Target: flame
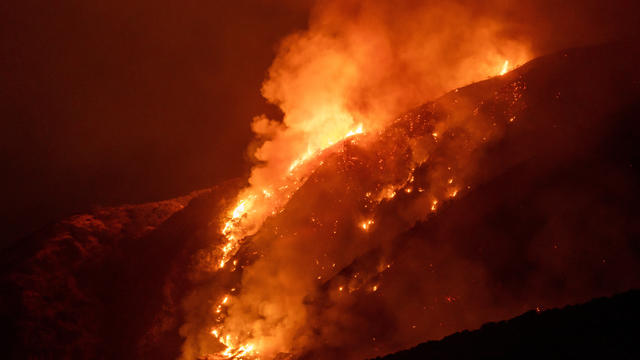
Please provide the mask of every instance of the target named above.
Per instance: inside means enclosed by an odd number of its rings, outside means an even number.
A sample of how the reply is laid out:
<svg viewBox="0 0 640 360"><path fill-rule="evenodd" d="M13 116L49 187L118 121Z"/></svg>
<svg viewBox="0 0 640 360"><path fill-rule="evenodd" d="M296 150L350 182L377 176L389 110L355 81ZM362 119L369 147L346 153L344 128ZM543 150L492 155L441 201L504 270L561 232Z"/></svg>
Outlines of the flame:
<svg viewBox="0 0 640 360"><path fill-rule="evenodd" d="M260 165L253 168L247 187L241 190L219 220L222 243L218 248L219 256L214 262L221 270L234 257L245 238L257 233L267 218L282 212L289 200L324 159L323 153L342 141L359 141L357 135L384 129L390 124L393 116L453 88L494 75L506 55L517 64L529 57L528 51L525 45L501 41L499 29L490 23L474 24L485 31L472 31L470 41L464 41L464 53L473 54L463 61L459 61L455 52L451 58L443 51L453 41L442 26L429 31L420 31L420 36L403 27L390 32L384 27L372 26L369 17L387 12L370 10L393 5L374 4L363 6L361 19L345 19L341 10L342 1L330 1L325 14L319 7L319 21L310 20L310 29L286 38L263 86L262 93L267 100L278 105L284 114L282 122L269 120L264 115L254 118L252 128L261 144L253 155ZM242 289L217 301L212 308L216 325L212 328L199 328L200 334L208 332L226 348L215 356L227 359L254 359L261 352L268 357L284 342L276 344L269 338L274 329L264 329L241 316L234 318L234 309L251 301L245 294L253 290L243 284ZM439 199L443 200L457 196L459 185L456 177L456 189L446 185L437 193L415 181L412 168L408 178L395 179L368 190L364 201L369 206L364 216L372 216L375 204L392 201L395 197L428 198L427 210L436 211ZM448 27L456 28L466 27L473 18L460 12L458 8L446 8ZM436 13L420 11L411 14L413 24L432 24ZM429 130L433 141L439 144L445 143L451 134L446 127ZM374 219L362 219L351 226L366 232L371 231ZM336 287L342 296L352 291L352 284ZM310 276L314 281L332 276L328 273L319 274L315 271ZM504 75L509 69L509 61L505 61L499 74ZM367 288L374 292L380 289L377 284ZM452 177L447 184L454 186ZM334 262L332 269L339 270ZM236 271L235 266L226 271Z"/></svg>
<svg viewBox="0 0 640 360"><path fill-rule="evenodd" d="M307 146L307 151L291 163L286 174L283 174L280 182L285 184L273 189L260 189L246 188L241 194L232 208L227 211L227 217L221 232L225 240L224 244L221 248L221 257L218 268L224 268L226 264L237 251L243 239L256 231L268 216L277 213L287 202L290 197L303 183L297 179L295 175L305 176L302 166L332 145L338 142L352 137L359 134L364 134L364 127L362 123L338 137L329 137L324 146ZM234 342L230 335L222 336L223 326L210 331L212 335L226 347L218 356L228 359L243 359L253 357L257 354L256 345L251 343L239 344ZM223 317L223 307L231 300L228 294L216 308L215 313ZM367 220L361 226L366 231L373 224L373 220Z"/></svg>
<svg viewBox="0 0 640 360"><path fill-rule="evenodd" d="M256 346L252 343L240 344L235 343L229 334L222 336L222 327L211 329L210 334L214 336L219 342L225 346L225 349L217 354L219 356L230 360L254 359L259 352L256 350ZM226 295L219 304L216 309L216 313L220 313L222 311L222 307L228 303L230 296Z"/></svg>
<svg viewBox="0 0 640 360"><path fill-rule="evenodd" d="M499 73L500 77L508 72L509 62L510 61L506 60L505 61Z"/></svg>
<svg viewBox="0 0 640 360"><path fill-rule="evenodd" d="M226 237L227 241L221 249L222 255L220 262L219 267L223 268L237 246L240 239L236 237L233 233L243 217L246 216L252 205L255 198L255 196L252 195L240 200L234 208L230 212L229 218L225 223L221 233ZM266 199L268 192L264 194Z"/></svg>
<svg viewBox="0 0 640 360"><path fill-rule="evenodd" d="M348 132L344 137L344 138L348 138L355 135L364 133L363 132L363 125L361 124L359 124L357 128L354 130Z"/></svg>
<svg viewBox="0 0 640 360"><path fill-rule="evenodd" d="M268 189L261 189L257 191L251 187L245 189L233 208L227 212L227 218L221 231L226 241L221 248L222 255L218 268L223 268L237 250L242 239L254 233L268 216L276 213L285 205L292 194L302 185L301 181L296 180L296 176L305 177L304 169L298 168L332 145L338 142L352 137L359 134L364 134L364 128L362 122L354 128L338 137L329 136L325 146L315 146L308 145L305 153L293 161L289 167L287 173L281 176L281 182L286 184L277 188L276 191ZM298 175L293 173L296 169L300 170Z"/></svg>
<svg viewBox="0 0 640 360"><path fill-rule="evenodd" d="M230 360L255 359L255 356L259 354L254 344L250 343L238 345L239 344L234 344L230 335L222 336L218 331L218 329L213 329L211 333L219 342L223 344L226 348L217 355Z"/></svg>
<svg viewBox="0 0 640 360"><path fill-rule="evenodd" d="M374 222L372 219L370 219L361 223L360 226L364 231L367 231Z"/></svg>

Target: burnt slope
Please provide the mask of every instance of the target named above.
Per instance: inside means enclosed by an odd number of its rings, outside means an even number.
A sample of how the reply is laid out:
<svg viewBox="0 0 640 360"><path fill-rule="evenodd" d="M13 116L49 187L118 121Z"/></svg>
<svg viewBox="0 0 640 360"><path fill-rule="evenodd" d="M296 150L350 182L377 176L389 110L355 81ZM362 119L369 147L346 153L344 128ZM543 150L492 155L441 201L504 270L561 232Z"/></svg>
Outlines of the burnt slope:
<svg viewBox="0 0 640 360"><path fill-rule="evenodd" d="M507 75L463 88L406 115L414 130L419 122L410 119L461 118L461 123L487 124L489 129L502 127L502 134L457 157L455 142L465 132L455 129L455 137L442 133L429 161L415 170L414 192L406 193L407 186L400 189L394 198L384 203L365 242L383 244L358 257L341 272L326 282L308 310L315 315L313 326L322 335L317 338L319 345L304 356L309 359L376 357L465 329L477 328L486 322L510 318L535 307L555 308L640 287L639 187L640 83L639 71L633 64L638 58L637 50L623 46L613 45L568 50L538 59ZM445 183L450 173L464 185L455 200L439 201L436 211L429 211L430 202L422 200L415 189L424 188L426 194L433 182ZM515 121L509 123L511 94L517 94ZM338 293L338 286L354 286L348 296ZM414 223L409 215L422 212L424 218ZM379 263L393 265L378 273ZM517 87L526 88L520 94L510 90ZM328 327L326 318L338 318ZM326 195L324 200L344 197Z"/></svg>
<svg viewBox="0 0 640 360"><path fill-rule="evenodd" d="M640 355L640 351L638 323L640 322L640 290L634 290L608 298L599 298L583 304L567 306L560 309L530 311L510 320L488 323L476 330L460 332L446 337L438 341L429 341L413 348L379 358L384 360L443 359L539 359L556 358L587 359L591 358L616 359L637 359Z"/></svg>

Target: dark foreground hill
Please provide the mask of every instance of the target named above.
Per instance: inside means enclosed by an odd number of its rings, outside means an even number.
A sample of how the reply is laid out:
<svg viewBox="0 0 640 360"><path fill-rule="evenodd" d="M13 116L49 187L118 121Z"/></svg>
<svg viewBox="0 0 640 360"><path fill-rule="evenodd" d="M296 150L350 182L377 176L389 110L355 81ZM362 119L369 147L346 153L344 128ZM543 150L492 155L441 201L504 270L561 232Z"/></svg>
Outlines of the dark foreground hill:
<svg viewBox="0 0 640 360"><path fill-rule="evenodd" d="M379 358L384 360L447 359L580 359L640 359L640 306L640 290L634 290L608 298L598 298L584 304L568 306L558 309L530 311L510 320L488 323L477 330L460 332L446 337L438 341L430 341L409 349Z"/></svg>

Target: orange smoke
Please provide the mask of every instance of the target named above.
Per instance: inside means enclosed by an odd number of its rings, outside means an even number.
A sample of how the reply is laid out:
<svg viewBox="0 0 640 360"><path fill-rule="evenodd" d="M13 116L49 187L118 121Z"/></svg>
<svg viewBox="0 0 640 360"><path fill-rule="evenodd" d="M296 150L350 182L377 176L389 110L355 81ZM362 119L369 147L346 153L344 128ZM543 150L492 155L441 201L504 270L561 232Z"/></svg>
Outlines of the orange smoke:
<svg viewBox="0 0 640 360"><path fill-rule="evenodd" d="M458 4L424 5L389 2L329 1L314 9L308 30L285 38L262 89L264 97L281 108L284 114L282 122L259 116L253 120L252 128L261 144L253 155L258 163L252 170L248 186L240 192L234 205L223 215L220 231L225 240L220 250L219 267L223 269L248 236L256 234L269 217L278 214L322 162L320 154L326 151L339 151L332 145L365 131L373 137L388 126L397 114L437 96L448 90L506 72L510 64L520 64L531 58L527 44L503 36L501 24L490 18L476 17ZM302 299L312 291L316 280L322 279L301 263L288 278L271 277L268 270L280 263L296 263L296 253L286 249L273 250L247 271L252 277L243 279L242 291L233 297L227 296L215 307L215 314L225 313L207 331L225 346L218 356L225 358L250 358L258 353L268 359L279 352L292 351L307 340L300 333L306 317ZM414 188L404 186L414 181L412 177L399 183L392 183L374 195L367 193L372 205L393 198L401 188L409 195ZM371 217L354 224L365 234L375 223ZM426 207L435 212L440 202L434 198ZM432 133L433 141L446 130L445 126ZM448 198L458 195L457 188L449 187ZM198 351L190 349L184 355L191 354Z"/></svg>
<svg viewBox="0 0 640 360"><path fill-rule="evenodd" d="M378 2L364 4L354 1L333 1L316 8L308 31L294 34L283 40L279 53L261 90L266 99L280 107L285 114L282 124L263 115L254 119L252 129L263 142L253 155L259 164L253 168L249 181L250 186L241 192L235 207L229 211L222 232L230 241L222 251L221 267L230 258L241 239L256 232L267 217L278 212L315 166L300 167L318 153L345 138L364 131L375 132L384 128L397 114L451 89L506 72L510 63L521 64L530 58L527 44L500 37L500 24L488 18L473 19L460 4L410 6Z"/></svg>

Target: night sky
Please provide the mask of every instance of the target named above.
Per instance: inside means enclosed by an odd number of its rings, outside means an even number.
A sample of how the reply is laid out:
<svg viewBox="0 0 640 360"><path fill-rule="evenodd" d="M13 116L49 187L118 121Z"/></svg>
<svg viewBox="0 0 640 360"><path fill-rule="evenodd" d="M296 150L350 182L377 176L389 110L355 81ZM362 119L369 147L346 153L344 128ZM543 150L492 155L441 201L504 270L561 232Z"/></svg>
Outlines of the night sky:
<svg viewBox="0 0 640 360"><path fill-rule="evenodd" d="M257 114L278 111L261 98L260 85L276 52L279 38L306 25L308 11L303 2L253 1L145 1L132 3L127 1L68 1L56 4L37 1L8 2L1 5L0 38L0 105L2 120L0 160L5 170L2 179L2 246L48 223L76 212L89 211L93 206L161 200L211 186L223 180L243 175L250 165L246 160L246 148L250 138L250 119Z"/></svg>

